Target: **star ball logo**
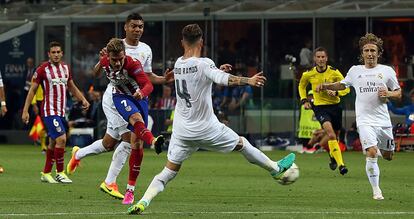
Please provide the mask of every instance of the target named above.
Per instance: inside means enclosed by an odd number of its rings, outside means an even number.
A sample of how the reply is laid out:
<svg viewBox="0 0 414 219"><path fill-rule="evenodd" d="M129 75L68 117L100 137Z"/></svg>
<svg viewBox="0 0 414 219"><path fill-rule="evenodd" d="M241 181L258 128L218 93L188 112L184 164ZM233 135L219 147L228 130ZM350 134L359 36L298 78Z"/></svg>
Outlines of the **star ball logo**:
<svg viewBox="0 0 414 219"><path fill-rule="evenodd" d="M20 45L21 45L20 40L18 37L14 37L12 40L13 51L14 49L15 51L19 49Z"/></svg>
<svg viewBox="0 0 414 219"><path fill-rule="evenodd" d="M21 45L21 41L18 37L14 37L11 41L12 47L13 47L12 51L11 51L8 53L11 57L15 58L19 58L25 54L23 53L25 52L21 51L20 47Z"/></svg>

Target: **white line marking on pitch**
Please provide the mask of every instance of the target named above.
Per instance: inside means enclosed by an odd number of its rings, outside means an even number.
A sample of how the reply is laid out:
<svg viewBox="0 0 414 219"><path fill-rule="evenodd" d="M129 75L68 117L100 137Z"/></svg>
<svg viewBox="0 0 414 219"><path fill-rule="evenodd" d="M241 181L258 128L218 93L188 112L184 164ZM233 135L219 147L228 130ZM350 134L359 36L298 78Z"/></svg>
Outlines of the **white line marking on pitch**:
<svg viewBox="0 0 414 219"><path fill-rule="evenodd" d="M300 212L276 211L265 211L261 212L257 211L253 212L238 212L234 211L224 212L154 212L148 211L143 214L298 214L313 214L330 215L334 214L351 215L414 215L414 212L366 212L344 211L322 212L308 212L304 211ZM15 217L24 216L49 216L82 215L125 215L126 212L71 212L57 212L55 213L1 213L0 216L6 216L10 217L15 216Z"/></svg>

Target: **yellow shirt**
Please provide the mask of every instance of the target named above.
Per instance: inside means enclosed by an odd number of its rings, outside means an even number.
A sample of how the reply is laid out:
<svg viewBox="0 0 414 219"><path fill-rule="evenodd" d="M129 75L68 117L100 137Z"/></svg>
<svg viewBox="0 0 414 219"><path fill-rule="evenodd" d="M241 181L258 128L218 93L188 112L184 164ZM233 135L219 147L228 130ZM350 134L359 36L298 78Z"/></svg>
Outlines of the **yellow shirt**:
<svg viewBox="0 0 414 219"><path fill-rule="evenodd" d="M43 100L44 96L43 95L43 90L41 86L39 85L36 92L34 97L32 101L32 104L36 104L36 102L44 101Z"/></svg>
<svg viewBox="0 0 414 219"><path fill-rule="evenodd" d="M315 66L311 70L304 72L300 80L299 87L298 86L299 91L300 99L306 99L307 95L306 88L310 82L313 93L314 99L314 105L329 105L336 104L340 102L340 96L344 96L350 92L349 87L344 90L338 91L338 96L329 96L326 90L319 93L318 94L315 90L318 85L324 83L329 83L338 82L344 79L343 75L336 69L328 65L324 72L318 72Z"/></svg>

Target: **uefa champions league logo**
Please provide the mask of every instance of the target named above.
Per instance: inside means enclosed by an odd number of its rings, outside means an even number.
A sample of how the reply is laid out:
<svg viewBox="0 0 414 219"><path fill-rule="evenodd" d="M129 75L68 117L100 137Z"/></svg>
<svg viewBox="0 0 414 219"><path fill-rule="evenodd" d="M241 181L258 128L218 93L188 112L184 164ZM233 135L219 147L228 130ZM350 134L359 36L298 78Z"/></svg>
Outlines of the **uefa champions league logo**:
<svg viewBox="0 0 414 219"><path fill-rule="evenodd" d="M14 50L19 50L20 44L21 46L20 39L18 37L14 37L12 40L13 51Z"/></svg>
<svg viewBox="0 0 414 219"><path fill-rule="evenodd" d="M20 50L21 42L21 41L18 37L14 37L11 41L12 47L13 47L12 52L11 50L8 54L12 57L15 58L19 58L24 55L24 52Z"/></svg>

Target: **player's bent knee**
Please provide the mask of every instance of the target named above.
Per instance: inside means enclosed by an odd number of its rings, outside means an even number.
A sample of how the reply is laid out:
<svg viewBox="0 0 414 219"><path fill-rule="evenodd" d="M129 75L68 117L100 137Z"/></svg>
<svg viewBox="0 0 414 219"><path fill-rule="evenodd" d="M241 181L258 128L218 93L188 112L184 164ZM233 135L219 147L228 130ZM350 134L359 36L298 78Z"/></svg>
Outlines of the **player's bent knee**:
<svg viewBox="0 0 414 219"><path fill-rule="evenodd" d="M241 137L240 135L239 140L236 146L233 150L234 151L240 151L242 150L244 146L244 142L248 140L242 136Z"/></svg>
<svg viewBox="0 0 414 219"><path fill-rule="evenodd" d="M370 147L366 149L366 153L367 157L375 158L378 157L377 149L374 145L373 147Z"/></svg>
<svg viewBox="0 0 414 219"><path fill-rule="evenodd" d="M393 160L393 155L395 154L391 151L384 151L386 152L382 152L383 157L384 159L389 161Z"/></svg>

